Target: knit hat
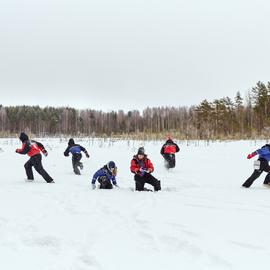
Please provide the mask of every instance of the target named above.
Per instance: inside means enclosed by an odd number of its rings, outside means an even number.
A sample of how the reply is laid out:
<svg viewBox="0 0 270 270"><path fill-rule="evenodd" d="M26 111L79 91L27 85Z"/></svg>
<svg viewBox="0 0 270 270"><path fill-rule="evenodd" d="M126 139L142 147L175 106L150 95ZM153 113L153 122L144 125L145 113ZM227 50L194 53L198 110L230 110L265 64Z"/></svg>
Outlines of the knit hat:
<svg viewBox="0 0 270 270"><path fill-rule="evenodd" d="M27 134L23 132L22 132L19 137L19 138L23 143L29 140L29 138Z"/></svg>
<svg viewBox="0 0 270 270"><path fill-rule="evenodd" d="M140 147L138 150L137 156L138 155L145 155L145 151L144 147Z"/></svg>

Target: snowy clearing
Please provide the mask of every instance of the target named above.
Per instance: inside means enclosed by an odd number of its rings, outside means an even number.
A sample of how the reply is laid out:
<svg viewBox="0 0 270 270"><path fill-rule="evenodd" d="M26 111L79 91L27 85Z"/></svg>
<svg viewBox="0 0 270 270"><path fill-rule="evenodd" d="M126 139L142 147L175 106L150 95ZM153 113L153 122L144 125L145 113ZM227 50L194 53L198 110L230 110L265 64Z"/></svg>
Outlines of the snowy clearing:
<svg viewBox="0 0 270 270"><path fill-rule="evenodd" d="M208 145L204 142L196 143L179 143L181 150L177 157L177 167L173 170L169 171L164 168L162 158L159 152L163 142L111 141L83 139L76 141L89 149L90 159L83 158L84 168L82 176L73 175L70 158L62 156L68 141L61 139L41 139L50 155L42 160L44 167L55 180L56 184L48 184L35 173L36 179L34 183L27 183L23 165L29 157L17 155L14 150L21 145L18 139L0 139L0 162L2 170L0 180L0 239L1 269L8 270L26 269L31 270L89 270L93 269L108 270L124 270L153 269L158 270L201 269L267 269L270 255L270 236L269 232L270 214L270 190L262 186L263 176L249 189L244 189L240 186L253 171L253 161L246 160L246 155L266 143L261 141L217 142ZM131 192L134 185L133 176L129 170L130 161L138 147L143 144L156 169L153 175L162 181L163 191L157 193L147 192ZM90 183L93 173L110 160L114 160L118 167L118 183L122 189L106 190L92 190Z"/></svg>

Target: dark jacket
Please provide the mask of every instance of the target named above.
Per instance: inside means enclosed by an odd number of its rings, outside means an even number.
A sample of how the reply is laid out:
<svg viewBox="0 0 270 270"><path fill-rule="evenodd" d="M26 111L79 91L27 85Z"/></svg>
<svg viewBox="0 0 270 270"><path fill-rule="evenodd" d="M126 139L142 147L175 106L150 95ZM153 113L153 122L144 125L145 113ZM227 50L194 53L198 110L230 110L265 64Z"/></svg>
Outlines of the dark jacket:
<svg viewBox="0 0 270 270"><path fill-rule="evenodd" d="M79 144L75 144L75 143L73 139L70 139L68 145L68 146L64 153L65 156L69 156L69 152L70 153L73 155L77 154L81 154L81 152L84 152L88 158L89 156L89 155L86 149L80 145Z"/></svg>

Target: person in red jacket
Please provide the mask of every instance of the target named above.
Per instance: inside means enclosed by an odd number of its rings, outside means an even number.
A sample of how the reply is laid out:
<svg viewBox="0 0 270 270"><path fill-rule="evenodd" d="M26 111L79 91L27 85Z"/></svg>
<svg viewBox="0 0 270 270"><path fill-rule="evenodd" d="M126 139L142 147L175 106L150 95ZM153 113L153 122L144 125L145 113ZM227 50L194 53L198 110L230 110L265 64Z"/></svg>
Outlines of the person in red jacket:
<svg viewBox="0 0 270 270"><path fill-rule="evenodd" d="M30 158L24 165L26 172L28 180L33 181L34 177L32 167L34 167L37 172L42 176L47 183L54 183L54 181L51 177L45 170L42 165L42 158L41 153L43 153L47 157L48 153L42 144L38 142L33 140L29 140L29 137L23 131L20 135L19 139L21 140L22 144L22 148L16 150L16 153L20 154L25 155L27 154Z"/></svg>
<svg viewBox="0 0 270 270"><path fill-rule="evenodd" d="M178 145L173 141L171 136L169 136L166 142L162 147L160 152L163 157L165 161L165 165L167 169L174 168L176 164L175 154L180 151L180 149Z"/></svg>
<svg viewBox="0 0 270 270"><path fill-rule="evenodd" d="M137 155L134 156L131 162L131 164L130 168L131 172L135 174L134 181L135 179L135 188L137 191L141 191L148 190L144 188L145 183L147 183L153 186L155 191L157 191L161 190L161 185L160 181L155 178L152 174L154 170L154 167L151 161L147 156L143 147L140 147L138 151Z"/></svg>

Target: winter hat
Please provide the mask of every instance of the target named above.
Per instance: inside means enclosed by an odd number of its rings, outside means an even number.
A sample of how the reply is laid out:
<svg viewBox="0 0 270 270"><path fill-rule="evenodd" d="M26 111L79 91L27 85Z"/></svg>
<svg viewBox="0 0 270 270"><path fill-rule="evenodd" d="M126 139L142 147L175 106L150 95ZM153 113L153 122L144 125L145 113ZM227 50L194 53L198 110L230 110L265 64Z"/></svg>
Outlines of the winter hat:
<svg viewBox="0 0 270 270"><path fill-rule="evenodd" d="M111 171L112 172L114 168L115 170L116 166L116 165L114 161L111 161L106 164L108 165L106 165L110 172Z"/></svg>
<svg viewBox="0 0 270 270"><path fill-rule="evenodd" d="M22 132L19 137L19 139L23 142L27 141L28 139L29 141L29 138L27 134L23 132Z"/></svg>
<svg viewBox="0 0 270 270"><path fill-rule="evenodd" d="M138 150L137 156L138 155L145 155L145 151L144 147L140 147Z"/></svg>
<svg viewBox="0 0 270 270"><path fill-rule="evenodd" d="M75 142L73 138L71 138L68 143L69 147L70 146L75 144Z"/></svg>

